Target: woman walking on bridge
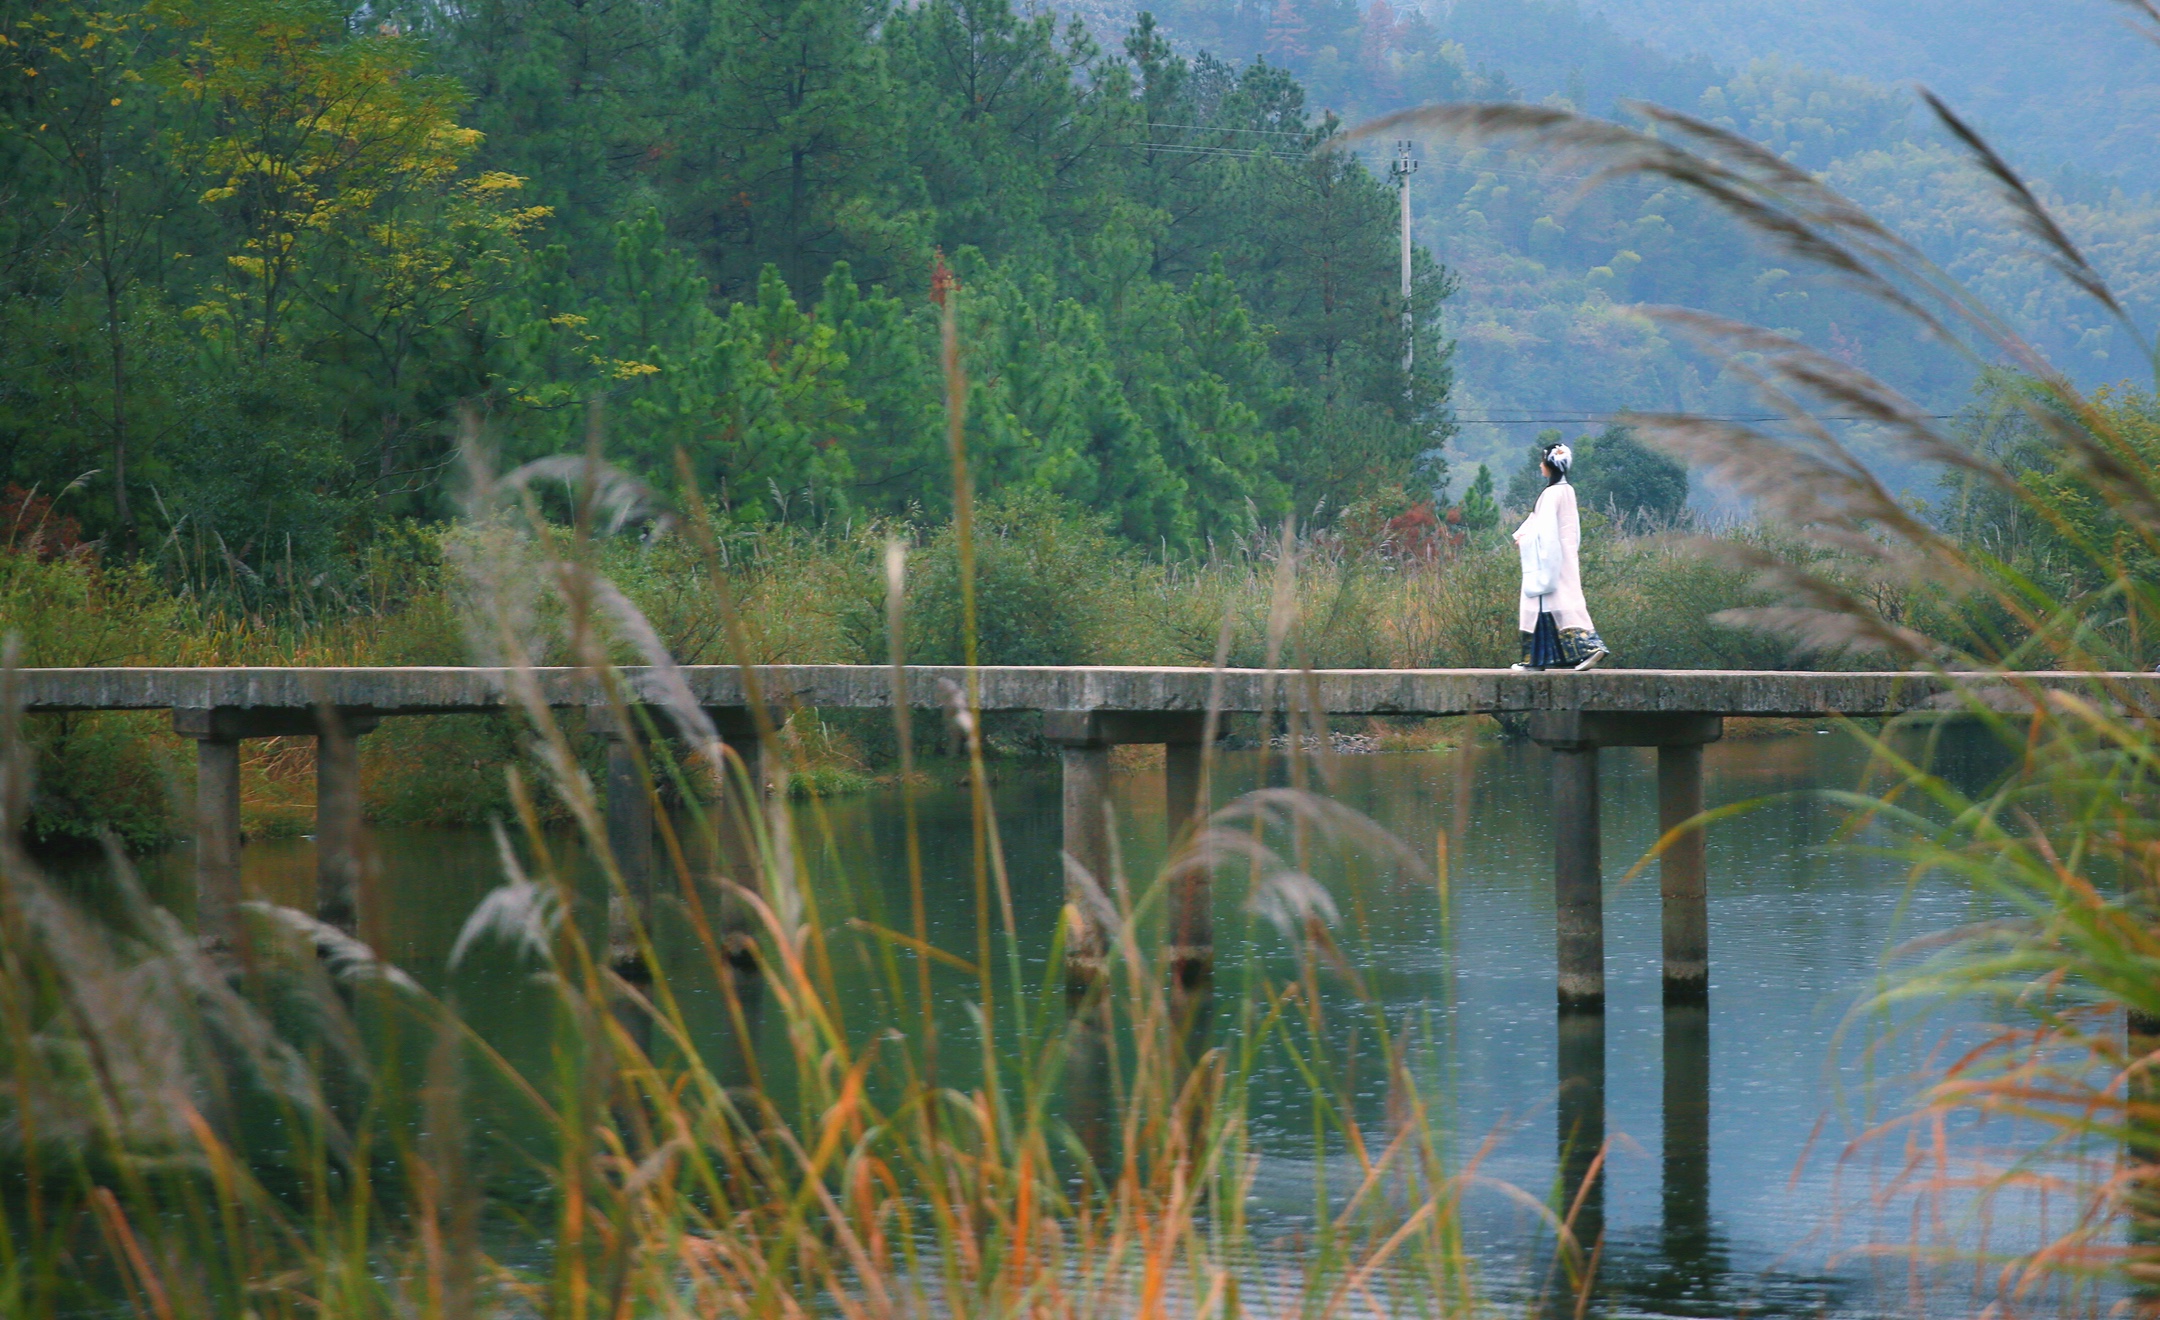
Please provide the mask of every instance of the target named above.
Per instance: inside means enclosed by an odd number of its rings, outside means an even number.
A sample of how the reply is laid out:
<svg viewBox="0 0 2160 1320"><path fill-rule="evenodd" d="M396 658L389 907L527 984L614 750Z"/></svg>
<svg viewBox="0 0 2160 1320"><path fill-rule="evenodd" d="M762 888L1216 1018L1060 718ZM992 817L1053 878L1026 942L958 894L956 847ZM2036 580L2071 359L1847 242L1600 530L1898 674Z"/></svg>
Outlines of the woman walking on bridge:
<svg viewBox="0 0 2160 1320"><path fill-rule="evenodd" d="M1580 525L1575 491L1568 481L1573 452L1564 444L1546 445L1540 465L1547 484L1528 517L1514 535L1520 551L1523 574L1519 610L1521 660L1511 668L1518 670L1569 668L1580 671L1594 668L1611 654L1597 635L1583 595L1579 559Z"/></svg>

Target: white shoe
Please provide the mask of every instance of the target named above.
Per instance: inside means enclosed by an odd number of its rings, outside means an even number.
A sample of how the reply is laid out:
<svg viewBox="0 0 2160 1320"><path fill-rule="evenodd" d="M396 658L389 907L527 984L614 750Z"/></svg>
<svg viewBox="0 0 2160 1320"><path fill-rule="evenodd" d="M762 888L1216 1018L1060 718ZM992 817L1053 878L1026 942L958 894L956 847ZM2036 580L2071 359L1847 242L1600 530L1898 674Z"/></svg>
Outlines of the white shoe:
<svg viewBox="0 0 2160 1320"><path fill-rule="evenodd" d="M1611 654L1609 649L1600 646L1572 668L1578 672L1591 670L1596 667Z"/></svg>
<svg viewBox="0 0 2160 1320"><path fill-rule="evenodd" d="M1524 672L1535 671L1536 667L1526 662L1517 662L1509 667L1511 671Z"/></svg>

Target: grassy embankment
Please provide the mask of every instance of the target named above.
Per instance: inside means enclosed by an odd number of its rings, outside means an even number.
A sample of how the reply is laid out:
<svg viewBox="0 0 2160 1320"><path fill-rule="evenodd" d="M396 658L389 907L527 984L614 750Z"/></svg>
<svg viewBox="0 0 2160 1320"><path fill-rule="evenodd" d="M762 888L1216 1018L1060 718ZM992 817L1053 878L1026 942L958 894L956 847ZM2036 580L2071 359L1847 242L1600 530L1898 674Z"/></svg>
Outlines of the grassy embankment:
<svg viewBox="0 0 2160 1320"><path fill-rule="evenodd" d="M343 590L242 582L198 566L126 567L0 551L0 616L20 639L22 665L459 664L473 661L457 566L497 534L434 526L387 538L356 564ZM1226 636L1231 665L1264 664L1279 542L1262 535L1197 562L1157 562L1069 509L1038 502L984 509L978 567L979 653L984 663L1209 665ZM1350 530L1298 542L1296 595L1285 657L1318 667L1497 666L1514 659L1514 552L1503 531L1491 531L1435 556L1400 557L1384 535ZM907 608L910 656L928 664L961 660L957 554L952 530L878 523L841 530L772 529L730 542L724 567L755 660L777 663L878 663L886 658L882 554L895 535L913 545ZM1625 666L1768 668L1838 663L1714 621L1720 611L1758 602L1744 564L1669 535L1617 529L1590 514L1585 579L1603 632ZM89 840L108 827L134 846L151 846L184 830L192 762L160 714L42 717L31 724L44 786L32 817L33 838ZM522 756L520 738L506 719L474 716L392 720L363 742L367 813L381 824L474 824L510 812L499 767ZM725 663L726 643L708 596L707 570L681 538L599 542L600 565L650 617L669 651L687 663ZM787 726L798 792L848 792L889 778L897 763L892 731L872 715L799 716ZM244 747L244 828L257 837L304 832L312 820L312 740L268 738ZM1466 722L1359 726L1379 749L1410 750L1475 735ZM544 664L566 659L561 608L535 598L526 625L531 653ZM1025 721L991 721L993 756L1036 752ZM942 730L922 731L928 773L953 766ZM1773 537L1735 528L1712 539L1767 550Z"/></svg>

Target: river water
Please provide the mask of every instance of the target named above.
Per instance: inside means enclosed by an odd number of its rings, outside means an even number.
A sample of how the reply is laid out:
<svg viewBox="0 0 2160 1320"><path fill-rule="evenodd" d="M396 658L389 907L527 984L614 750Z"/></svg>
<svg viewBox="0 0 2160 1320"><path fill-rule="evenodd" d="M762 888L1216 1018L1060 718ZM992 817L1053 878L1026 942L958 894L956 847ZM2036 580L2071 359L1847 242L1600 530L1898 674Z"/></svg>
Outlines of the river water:
<svg viewBox="0 0 2160 1320"><path fill-rule="evenodd" d="M1902 1154L1901 1139L1848 1146L1868 1123L1899 1108L1935 1031L1884 1042L1879 1024L1851 1015L1898 941L1973 918L1972 898L1950 886L1908 888L1897 863L1826 846L1842 815L1809 789L1855 786L1865 766L1865 749L1843 733L1801 733L1711 745L1704 760L1709 804L1764 800L1709 832L1710 996L1707 1013L1666 1012L1661 1004L1659 901L1655 869L1622 883L1621 876L1656 838L1655 751L1617 748L1602 753L1609 1003L1604 1018L1604 1125L1612 1146L1600 1206L1607 1239L1595 1312L1616 1315L1869 1315L1969 1309L1962 1275L1930 1276L1924 1301L1904 1264L1865 1249L1914 1241L1910 1202L1869 1206ZM1334 756L1325 789L1430 859L1444 830L1450 858L1445 898L1428 875L1336 860L1316 867L1342 913L1343 939L1391 1021L1431 1042L1419 1055L1420 1089L1437 1098L1461 1157L1489 1144L1482 1172L1542 1200L1552 1197L1558 1162L1563 1034L1578 1074L1597 1043L1555 1016L1551 829L1546 818L1548 755L1533 746L1481 745L1456 751ZM513 1052L537 1005L518 968L482 959L453 977L445 962L464 918L501 877L494 844L485 831L375 830L385 953L431 987L448 989ZM834 798L805 813L807 864L828 927L855 912L906 925L905 850L896 790ZM1058 784L1053 766L1002 763L994 799L1030 968L1040 968L1060 901ZM1263 1236L1293 1234L1310 1219L1315 1175L1308 1094L1288 1066L1270 1066L1256 1086L1251 1115L1262 1157L1252 1210ZM919 792L930 932L934 941L972 957L975 926L968 800L962 791ZM1519 1296L1542 1280L1552 1245L1529 1212L1498 1189L1468 1202L1467 1235L1494 1295ZM1226 878L1216 888L1219 982L1253 968L1287 976L1292 967L1275 932L1242 911L1242 886ZM1112 790L1130 874L1148 875L1163 850L1161 769L1119 771ZM246 880L258 893L303 907L310 899L313 846L303 840L248 845ZM1216 776L1218 805L1270 774L1257 752L1227 754ZM949 977L939 1017L961 1032L970 983ZM883 1013L864 980L862 1014ZM1386 1103L1373 1068L1372 1115ZM176 877L184 858L149 868ZM787 1048L770 1029L760 1052Z"/></svg>

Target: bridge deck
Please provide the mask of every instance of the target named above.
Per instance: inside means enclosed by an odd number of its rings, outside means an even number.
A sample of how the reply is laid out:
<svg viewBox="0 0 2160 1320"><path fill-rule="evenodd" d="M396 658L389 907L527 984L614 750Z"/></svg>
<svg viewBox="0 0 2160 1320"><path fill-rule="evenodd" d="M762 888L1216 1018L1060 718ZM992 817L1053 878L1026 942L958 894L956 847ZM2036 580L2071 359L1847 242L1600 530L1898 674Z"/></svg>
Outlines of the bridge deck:
<svg viewBox="0 0 2160 1320"><path fill-rule="evenodd" d="M1661 670L1519 673L1502 670L1316 670L1309 673L1148 667L989 667L979 668L979 703L984 710L1081 710L1115 712L1247 712L1281 707L1286 685L1298 689L1293 702L1337 714L1434 716L1564 710L1745 716L1892 715L1957 704L1949 679L1928 673ZM16 697L29 712L141 709L310 710L324 706L389 715L495 711L514 706L515 670L482 667L27 668L13 675ZM755 668L765 701L781 708L884 708L894 704L893 672L884 666L776 665ZM1988 676L1984 681L1992 703L2010 709L2028 708L2032 694L2046 689L2160 710L2160 674L2033 673ZM527 670L533 691L551 707L605 705L602 687L588 670L564 667ZM696 704L714 709L744 706L744 673L736 666L690 666L676 671ZM908 702L928 708L968 673L961 667L912 666L907 671ZM632 666L621 671L631 690L654 702L665 700L668 683L660 671Z"/></svg>

